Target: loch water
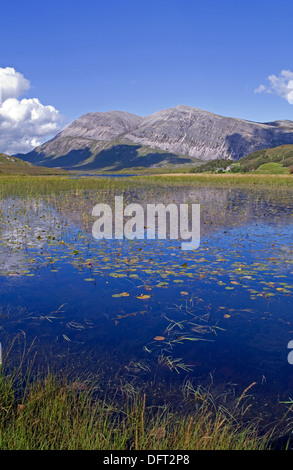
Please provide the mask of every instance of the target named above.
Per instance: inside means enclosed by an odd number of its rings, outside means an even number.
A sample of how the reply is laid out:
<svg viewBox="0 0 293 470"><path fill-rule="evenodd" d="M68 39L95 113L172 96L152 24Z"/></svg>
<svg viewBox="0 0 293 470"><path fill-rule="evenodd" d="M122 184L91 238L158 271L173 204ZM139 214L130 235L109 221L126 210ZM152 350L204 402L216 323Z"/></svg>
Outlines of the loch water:
<svg viewBox="0 0 293 470"><path fill-rule="evenodd" d="M0 307L0 339L4 353L13 342L12 357L16 363L22 353L24 357L33 357L36 365L69 371L78 375L100 373L109 379L118 375L132 381L178 387L188 379L195 385L207 386L212 383L220 389L241 390L253 383L255 400L262 406L270 406L282 411L280 403L293 397L293 367L288 360L288 344L293 338L293 196L290 191L273 189L254 189L171 186L167 188L126 189L123 194L126 203L196 203L201 205L201 237L199 249L183 252L180 240L96 240L92 234L92 208L99 202L113 203L116 192L70 191L58 195L30 196L9 195L1 201L0 224Z"/></svg>

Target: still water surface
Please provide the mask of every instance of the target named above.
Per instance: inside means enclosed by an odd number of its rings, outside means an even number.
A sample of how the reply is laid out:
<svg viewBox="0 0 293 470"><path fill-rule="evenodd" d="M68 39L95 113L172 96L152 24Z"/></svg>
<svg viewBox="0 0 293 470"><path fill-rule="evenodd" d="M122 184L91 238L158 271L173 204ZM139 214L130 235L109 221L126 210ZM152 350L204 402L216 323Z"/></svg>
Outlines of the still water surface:
<svg viewBox="0 0 293 470"><path fill-rule="evenodd" d="M262 190L195 188L171 188L163 189L124 190L125 202L155 203L184 202L201 203L201 245L196 251L181 251L181 240L117 240L97 241L90 231L94 220L91 216L92 207L99 202L113 203L115 194L109 191L100 192L78 191L55 196L18 198L11 196L1 201L0 225L1 239L0 264L0 291L1 301L0 340L5 350L17 334L22 347L36 354L35 363L80 373L103 373L107 378L120 374L132 380L179 384L188 378L195 384L207 385L212 382L220 387L243 388L255 381L254 393L260 404L275 403L293 396L293 366L288 363L288 342L293 339L293 314L292 303L293 279L293 197L291 192L275 190Z"/></svg>

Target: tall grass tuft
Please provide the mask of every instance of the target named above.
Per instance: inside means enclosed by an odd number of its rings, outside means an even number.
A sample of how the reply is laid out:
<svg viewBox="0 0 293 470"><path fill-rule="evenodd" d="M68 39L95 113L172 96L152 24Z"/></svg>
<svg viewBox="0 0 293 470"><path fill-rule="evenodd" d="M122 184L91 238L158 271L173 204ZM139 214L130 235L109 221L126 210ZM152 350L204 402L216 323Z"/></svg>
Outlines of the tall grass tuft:
<svg viewBox="0 0 293 470"><path fill-rule="evenodd" d="M248 407L241 404L246 396L246 390L229 410L208 391L200 387L196 389L189 383L183 387L181 411L167 403L157 406L150 402L146 393L133 387L124 387L111 394L105 393L101 396L94 384L81 384L77 382L70 382L65 378L49 373L41 378L29 379L21 390L17 374L6 375L2 372L0 379L0 450L7 450L229 450L258 450L267 448L272 432L260 435L258 421L249 421L245 416Z"/></svg>

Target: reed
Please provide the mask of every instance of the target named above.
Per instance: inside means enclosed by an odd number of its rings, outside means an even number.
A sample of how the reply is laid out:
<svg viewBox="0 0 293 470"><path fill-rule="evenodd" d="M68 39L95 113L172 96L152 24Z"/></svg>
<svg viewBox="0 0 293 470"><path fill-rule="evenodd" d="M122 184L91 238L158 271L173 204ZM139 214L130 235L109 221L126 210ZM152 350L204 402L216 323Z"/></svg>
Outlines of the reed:
<svg viewBox="0 0 293 470"><path fill-rule="evenodd" d="M121 178L87 177L75 178L64 176L0 176L0 197L12 196L32 196L48 194L59 194L62 192L79 191L95 191L99 192L105 190L112 191L145 188L169 187L174 188L181 186L193 187L198 186L229 187L249 187L277 189L293 189L293 179L292 175L239 174L159 174L157 175L150 175Z"/></svg>
<svg viewBox="0 0 293 470"><path fill-rule="evenodd" d="M13 372L7 375L2 371L0 378L0 450L184 450L261 450L269 447L274 430L260 434L260 423L256 420L243 419L247 408L240 407L239 403L244 400L246 390L229 410L226 406L224 400L215 398L210 391L200 387L194 388L188 381L182 388L182 401L177 408L166 402L159 406L150 401L147 393L131 384L118 385L114 392L100 392L100 387L93 382L89 383L70 382L65 378L49 372L41 377L22 376L21 382L17 373Z"/></svg>

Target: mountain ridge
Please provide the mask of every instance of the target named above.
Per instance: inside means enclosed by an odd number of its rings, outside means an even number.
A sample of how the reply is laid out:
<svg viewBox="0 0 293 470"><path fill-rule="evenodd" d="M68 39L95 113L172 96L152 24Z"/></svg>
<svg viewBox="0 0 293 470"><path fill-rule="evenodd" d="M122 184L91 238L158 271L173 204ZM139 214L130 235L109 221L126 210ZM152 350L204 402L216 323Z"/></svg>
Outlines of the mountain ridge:
<svg viewBox="0 0 293 470"><path fill-rule="evenodd" d="M79 170L112 169L114 170L140 166L197 165L199 160L204 161L222 158L236 160L254 151L286 144L293 144L293 121L283 120L261 123L230 117L226 117L193 107L182 105L159 111L149 116L141 116L123 111L111 111L86 113L69 125L52 139L25 155L18 154L17 157L38 165Z"/></svg>

